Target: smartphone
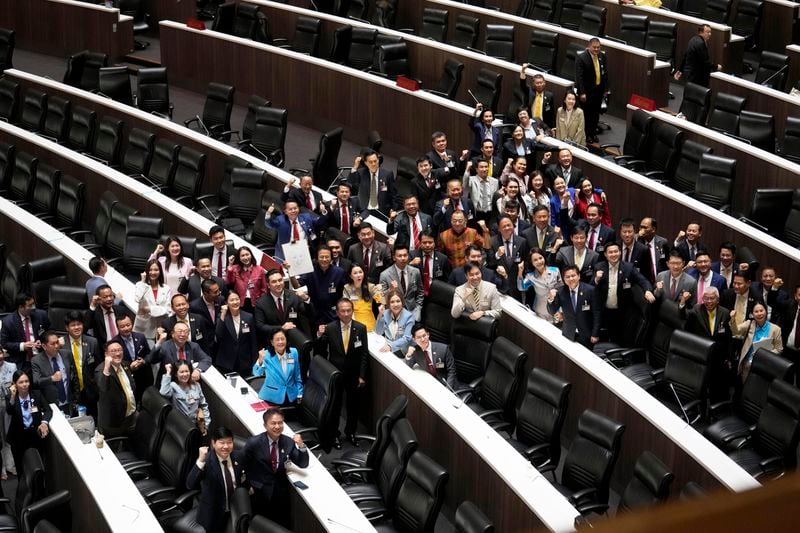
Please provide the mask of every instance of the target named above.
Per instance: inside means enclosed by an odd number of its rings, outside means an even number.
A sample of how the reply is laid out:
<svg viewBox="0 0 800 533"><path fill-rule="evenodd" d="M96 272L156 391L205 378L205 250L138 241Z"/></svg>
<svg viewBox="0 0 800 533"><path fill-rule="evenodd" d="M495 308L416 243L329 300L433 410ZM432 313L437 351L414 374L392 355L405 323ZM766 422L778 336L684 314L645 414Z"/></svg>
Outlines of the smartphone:
<svg viewBox="0 0 800 533"><path fill-rule="evenodd" d="M302 490L304 490L308 488L308 487L304 482L300 481L296 481L292 484L296 487Z"/></svg>

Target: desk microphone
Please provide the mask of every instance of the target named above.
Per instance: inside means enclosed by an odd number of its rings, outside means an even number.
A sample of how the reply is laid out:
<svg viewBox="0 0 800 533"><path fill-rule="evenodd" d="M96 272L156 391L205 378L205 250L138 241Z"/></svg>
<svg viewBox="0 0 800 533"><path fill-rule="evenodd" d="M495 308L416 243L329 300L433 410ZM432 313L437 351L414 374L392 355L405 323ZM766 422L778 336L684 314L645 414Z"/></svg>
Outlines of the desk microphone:
<svg viewBox="0 0 800 533"><path fill-rule="evenodd" d="M353 527L328 517L326 520L328 523L336 525L347 529L351 531L359 532L360 533L364 533L360 530Z"/></svg>
<svg viewBox="0 0 800 533"><path fill-rule="evenodd" d="M212 220L216 221L218 219L217 218L207 205L204 200L199 200L199 202L202 206L209 214L210 215Z"/></svg>
<svg viewBox="0 0 800 533"><path fill-rule="evenodd" d="M679 406L687 423L687 424L691 425L688 415L685 410L679 397L672 383L670 383L669 386L672 391Z"/></svg>
<svg viewBox="0 0 800 533"><path fill-rule="evenodd" d="M151 181L148 177L143 174L139 174L139 177L144 181L152 188L158 191L161 187L155 183L156 182Z"/></svg>
<svg viewBox="0 0 800 533"><path fill-rule="evenodd" d="M467 91L468 93L472 98L475 101L476 105L481 103L475 96L469 88Z"/></svg>
<svg viewBox="0 0 800 533"><path fill-rule="evenodd" d="M438 376L437 373L436 379L445 385L448 390L455 396L458 402L452 406L456 409L460 409L465 403L465 398L460 397L456 392L449 384L446 379Z"/></svg>
<svg viewBox="0 0 800 533"><path fill-rule="evenodd" d="M781 73L789 68L788 64L776 71L776 72L760 83L761 86L767 86L770 81L771 81Z"/></svg>

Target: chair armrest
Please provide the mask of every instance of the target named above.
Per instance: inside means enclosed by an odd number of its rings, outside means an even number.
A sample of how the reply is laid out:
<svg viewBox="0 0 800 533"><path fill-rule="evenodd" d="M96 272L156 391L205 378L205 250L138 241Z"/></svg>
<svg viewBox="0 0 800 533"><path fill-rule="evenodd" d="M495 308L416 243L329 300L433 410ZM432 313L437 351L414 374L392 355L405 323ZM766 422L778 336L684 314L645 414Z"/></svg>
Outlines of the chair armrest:
<svg viewBox="0 0 800 533"><path fill-rule="evenodd" d="M783 456L775 456L762 460L759 464L764 472L764 474L771 473L778 471L782 471L784 468L784 460Z"/></svg>
<svg viewBox="0 0 800 533"><path fill-rule="evenodd" d="M627 166L633 170L637 172L638 172L646 168L646 161L637 159L632 159L627 162Z"/></svg>
<svg viewBox="0 0 800 533"><path fill-rule="evenodd" d="M368 511L362 511L365 517L371 522L382 520L387 514L387 510L383 508L375 508L377 509L372 509Z"/></svg>
<svg viewBox="0 0 800 533"><path fill-rule="evenodd" d="M147 493L143 494L143 497L148 500L152 500L155 497L175 492L175 487L171 486L165 486L163 487L157 488Z"/></svg>
<svg viewBox="0 0 800 533"><path fill-rule="evenodd" d="M653 179L663 179L664 175L663 171L650 171L642 173L644 176Z"/></svg>
<svg viewBox="0 0 800 533"><path fill-rule="evenodd" d="M349 468L340 470L341 475L360 474L371 474L375 472L372 468L364 467L355 467L353 468Z"/></svg>
<svg viewBox="0 0 800 533"><path fill-rule="evenodd" d="M619 144L609 143L607 144L600 144L600 148L603 149L614 147L618 149L622 146Z"/></svg>
<svg viewBox="0 0 800 533"><path fill-rule="evenodd" d="M294 431L295 434L303 435L308 434L312 434L318 432L318 428L311 426L313 427L308 427L297 430Z"/></svg>
<svg viewBox="0 0 800 533"><path fill-rule="evenodd" d="M501 415L503 414L503 410L499 409L492 409L479 414L479 417L484 420L488 417L497 415Z"/></svg>
<svg viewBox="0 0 800 533"><path fill-rule="evenodd" d="M725 444L728 444L739 439L748 439L752 432L749 428L744 430L736 432L732 432L731 434L726 436L722 439Z"/></svg>
<svg viewBox="0 0 800 533"><path fill-rule="evenodd" d="M205 194L207 195L202 195L197 197L196 199L198 202L203 201L205 201L211 199L217 199L220 197L216 194Z"/></svg>
<svg viewBox="0 0 800 533"><path fill-rule="evenodd" d="M595 496L599 490L595 487L588 487L578 491L572 494L568 499L575 503L576 503L585 498L591 496Z"/></svg>
<svg viewBox="0 0 800 533"><path fill-rule="evenodd" d="M709 407L709 414L714 415L712 416L718 417L720 411L724 408L730 409L733 406L732 401L728 400L712 404Z"/></svg>
<svg viewBox="0 0 800 533"><path fill-rule="evenodd" d="M184 121L184 126L188 126L187 127L192 123L196 122L199 123L200 121L199 117L195 117Z"/></svg>
<svg viewBox="0 0 800 533"><path fill-rule="evenodd" d="M359 441L363 440L371 442L373 442L376 440L376 436L371 435L359 434L355 434L354 437Z"/></svg>
<svg viewBox="0 0 800 533"><path fill-rule="evenodd" d="M512 427L510 423L503 421L496 424L492 425L492 429L493 429L497 432L506 432L510 435L511 432L509 431Z"/></svg>
<svg viewBox="0 0 800 533"><path fill-rule="evenodd" d="M540 454L544 450L548 449L551 445L548 443L541 443L524 450L523 454L526 458L530 460L536 455Z"/></svg>
<svg viewBox="0 0 800 533"><path fill-rule="evenodd" d="M153 466L151 462L144 461L140 461L129 464L124 467L126 472L129 476L133 477L133 475L137 473L141 473L145 474L145 477L150 474L149 469Z"/></svg>
<svg viewBox="0 0 800 533"><path fill-rule="evenodd" d="M333 466L337 467L360 468L360 465L354 461L350 461L342 459L334 459L329 463Z"/></svg>
<svg viewBox="0 0 800 533"><path fill-rule="evenodd" d="M191 507L192 502L195 497L200 494L200 490L189 490L175 499L174 503L185 512L189 510ZM187 502L189 505L188 509L186 506Z"/></svg>
<svg viewBox="0 0 800 533"><path fill-rule="evenodd" d="M550 463L548 464L544 464L538 467L537 468L538 471L543 474L547 472L553 471L557 468L557 464Z"/></svg>
<svg viewBox="0 0 800 533"><path fill-rule="evenodd" d="M661 383L663 380L664 368L659 368L661 369L655 369L651 371L651 376L654 380L657 383Z"/></svg>
<svg viewBox="0 0 800 533"><path fill-rule="evenodd" d="M120 445L115 450L111 449L115 454L119 451L125 447L123 445L129 442L129 437L125 436L120 436L118 437L114 437L105 439L105 443L111 445L116 444ZM109 446L112 447L114 446Z"/></svg>
<svg viewBox="0 0 800 533"><path fill-rule="evenodd" d="M609 506L608 504L596 503L576 507L579 513L583 515L590 514L590 513L603 514L608 510Z"/></svg>
<svg viewBox="0 0 800 533"><path fill-rule="evenodd" d="M272 45L275 46L281 46L279 45L281 44L285 44L288 43L288 39L284 38L275 38L273 39L272 40ZM275 44L277 43L281 43L279 44Z"/></svg>

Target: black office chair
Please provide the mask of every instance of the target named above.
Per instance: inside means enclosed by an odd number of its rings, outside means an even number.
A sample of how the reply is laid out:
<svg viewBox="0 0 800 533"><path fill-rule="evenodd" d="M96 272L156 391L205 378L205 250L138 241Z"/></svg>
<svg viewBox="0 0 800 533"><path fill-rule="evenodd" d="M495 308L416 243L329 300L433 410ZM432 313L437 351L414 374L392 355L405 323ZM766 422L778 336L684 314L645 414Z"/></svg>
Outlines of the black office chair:
<svg viewBox="0 0 800 533"><path fill-rule="evenodd" d="M13 68L13 55L15 47L15 31L12 29L0 28L0 73L3 73L7 69Z"/></svg>
<svg viewBox="0 0 800 533"><path fill-rule="evenodd" d="M715 344L713 340L686 332L682 330L675 330L672 335L665 367L662 375L656 379L661 388L656 394L663 404L689 423L693 425L706 415L707 390L709 375L709 366Z"/></svg>
<svg viewBox="0 0 800 533"><path fill-rule="evenodd" d="M583 9L586 3L580 0L562 0L561 5L561 9L559 15L558 24L572 30L578 30L580 26Z"/></svg>
<svg viewBox="0 0 800 533"><path fill-rule="evenodd" d="M237 235L243 236L252 228L254 220L262 206L262 195L266 185L266 173L260 169L249 169L235 168L231 174L231 187L229 204L218 209L216 222Z"/></svg>
<svg viewBox="0 0 800 533"><path fill-rule="evenodd" d="M552 22L554 17L556 1L554 0L533 0L532 7L529 16L529 18L546 22Z"/></svg>
<svg viewBox="0 0 800 533"><path fill-rule="evenodd" d="M167 189L172 186L176 170L177 170L178 157L181 147L173 142L166 139L159 139L155 144L152 158L147 173L132 177L138 180L157 190Z"/></svg>
<svg viewBox="0 0 800 533"><path fill-rule="evenodd" d="M746 97L743 97L720 92L716 94L713 106L710 111L707 126L708 127L727 134L737 135L740 115L743 110L746 103Z"/></svg>
<svg viewBox="0 0 800 533"><path fill-rule="evenodd" d="M455 320L450 317L449 321L452 325L452 339L451 348L454 355L456 371L458 381L470 387L476 386L484 377L491 353L493 343L496 336L496 321L488 317L483 317L476 321L463 316ZM434 290L432 284L428 297L433 294Z"/></svg>
<svg viewBox="0 0 800 533"><path fill-rule="evenodd" d="M478 36L478 30L480 22L478 18L470 16L466 14L459 14L456 19L455 29L452 40L449 44L462 48L475 48Z"/></svg>
<svg viewBox="0 0 800 533"><path fill-rule="evenodd" d="M42 498L23 508L21 512L20 520L22 524L21 533L65 533L72 530L72 511L70 503L71 497L70 492L66 490L61 490Z"/></svg>
<svg viewBox="0 0 800 533"><path fill-rule="evenodd" d="M315 356L311 362L308 379L304 383L304 394L302 403L292 409L297 412L298 425L294 429L295 434L299 434L309 441L310 449L322 448L326 453L330 451L338 432L339 420L339 408L343 392L342 385L342 373L326 359L321 356Z"/></svg>
<svg viewBox="0 0 800 533"><path fill-rule="evenodd" d="M356 20L366 22L369 4L364 0L350 0L347 2L343 2L343 12L342 16Z"/></svg>
<svg viewBox="0 0 800 533"><path fill-rule="evenodd" d="M388 0L384 2L376 2L373 7L372 15L369 22L373 25L385 28L395 28L395 21L397 13L397 4L398 0Z"/></svg>
<svg viewBox="0 0 800 533"><path fill-rule="evenodd" d="M260 19L259 20L260 6L248 3L238 3L236 6L235 16L233 18L231 30L232 35L246 39L253 39L257 36Z"/></svg>
<svg viewBox="0 0 800 533"><path fill-rule="evenodd" d="M456 533L494 533L495 529L494 525L477 505L470 501L463 501L456 510L454 524Z"/></svg>
<svg viewBox="0 0 800 533"><path fill-rule="evenodd" d="M61 175L61 171L45 163L38 163L31 191L30 203L27 207L28 211L33 213L40 217L52 216L55 211Z"/></svg>
<svg viewBox="0 0 800 533"><path fill-rule="evenodd" d="M8 194L9 185L11 176L15 167L16 147L13 145L0 141L0 195L4 196Z"/></svg>
<svg viewBox="0 0 800 533"><path fill-rule="evenodd" d="M113 208L118 202L117 197L110 191L104 191L101 195L95 211L94 223L91 230L77 230L73 231L68 235L74 240L80 242L83 247L92 251L101 249L105 244L111 219L111 213Z"/></svg>
<svg viewBox="0 0 800 533"><path fill-rule="evenodd" d="M20 114L18 126L26 130L33 132L39 132L43 130L47 111L48 94L35 88L29 88L26 92L23 100L22 109Z"/></svg>
<svg viewBox="0 0 800 533"><path fill-rule="evenodd" d="M800 247L800 190L796 189L792 199L792 205L784 227L779 237L785 242L795 247Z"/></svg>
<svg viewBox="0 0 800 533"><path fill-rule="evenodd" d="M7 251L4 266L0 280L0 292L1 290L5 309L12 310L14 307L14 301L21 288L25 287L25 282L22 271L24 261L18 254L13 251Z"/></svg>
<svg viewBox="0 0 800 533"><path fill-rule="evenodd" d="M550 464L558 465L561 454L560 436L567 410L569 393L572 384L541 368L533 368L528 378L525 395L517 411L517 424L514 438L509 438L508 442L537 468ZM506 430L504 426L497 430Z"/></svg>
<svg viewBox="0 0 800 533"><path fill-rule="evenodd" d="M49 296L51 285L65 284L69 282L67 275L66 265L64 256L59 255L44 257L29 261L23 268L27 287L27 292L34 296L38 307L46 310L49 306Z"/></svg>
<svg viewBox="0 0 800 533"><path fill-rule="evenodd" d="M230 135L223 132L231 131L230 117L233 109L235 88L229 85L215 82L210 82L207 87L205 101L202 113L202 118L198 115L191 119L184 121L184 125L188 127L195 123L198 130L209 136L218 140L229 141Z"/></svg>
<svg viewBox="0 0 800 533"><path fill-rule="evenodd" d="M346 59L344 63L346 65L359 70L365 71L372 67L377 36L378 33L376 29L370 28L355 27L351 29L350 43Z"/></svg>
<svg viewBox="0 0 800 533"><path fill-rule="evenodd" d="M767 50L761 51L759 63L755 75L754 82L782 92L785 91L789 61L789 56L787 55Z"/></svg>
<svg viewBox="0 0 800 533"><path fill-rule="evenodd" d="M25 203L29 202L33 183L35 179L36 171L39 160L33 155L26 152L18 152L15 158L14 167L11 174L9 184L9 188L5 197L15 203Z"/></svg>
<svg viewBox="0 0 800 533"><path fill-rule="evenodd" d="M153 68L145 68L139 69L137 75L136 104L138 108L146 112L152 113L171 120L174 107L170 100L169 93L169 88L166 68L162 67L155 67Z"/></svg>
<svg viewBox="0 0 800 533"><path fill-rule="evenodd" d="M484 50L487 56L496 58L511 62L514 60L514 26L495 24L486 24L486 32Z"/></svg>
<svg viewBox="0 0 800 533"><path fill-rule="evenodd" d="M749 212L745 215L739 215L738 219L768 234L780 235L785 225L791 209L795 189L774 188L758 188L754 190Z"/></svg>
<svg viewBox="0 0 800 533"><path fill-rule="evenodd" d="M121 15L129 16L133 18L133 32L134 36L148 32L150 28L149 21L150 16L145 12L145 0L114 0L114 7L118 8ZM150 41L134 40L134 46L136 50L143 50L150 46Z"/></svg>
<svg viewBox="0 0 800 533"><path fill-rule="evenodd" d="M608 507L609 486L612 473L620 452L625 425L590 409L585 409L578 419L578 429L565 458L560 482L553 483L554 487L565 496L580 514L605 513ZM551 464L539 469L542 473L555 471L557 464Z"/></svg>
<svg viewBox="0 0 800 533"><path fill-rule="evenodd" d="M532 65L535 69L540 70L546 73L554 73L556 69L556 64L558 52L558 33L537 29L531 30L530 45L527 55L526 61Z"/></svg>
<svg viewBox="0 0 800 533"><path fill-rule="evenodd" d="M49 96L43 127L40 135L55 142L62 143L66 141L69 129L69 123L71 112L71 102L64 98L57 96Z"/></svg>
<svg viewBox="0 0 800 533"><path fill-rule="evenodd" d="M0 497L0 503L5 504L5 512L0 515L0 531L25 531L19 526L24 525L23 515L27 515L29 525L33 524L33 515L40 516L40 513L31 513L29 508L45 498L45 471L41 456L37 449L31 448L26 451L23 457L24 468L19 479L15 495L15 500L13 508L9 499Z"/></svg>
<svg viewBox="0 0 800 533"><path fill-rule="evenodd" d="M128 138L119 168L120 171L129 176L137 177L148 174L153 156L155 143L155 134L143 130L138 128L132 128L128 134Z"/></svg>
<svg viewBox="0 0 800 533"><path fill-rule="evenodd" d="M748 473L758 479L766 475L781 477L786 470L793 470L797 463L796 453L800 436L800 389L781 380L776 379L771 382L767 395L767 402L760 414L756 427L751 437L740 443L737 450L728 456Z"/></svg>
<svg viewBox="0 0 800 533"><path fill-rule="evenodd" d="M683 98L679 110L689 122L702 125L706 123L711 101L711 89L687 81L684 87Z"/></svg>
<svg viewBox="0 0 800 533"><path fill-rule="evenodd" d="M18 83L8 79L0 79L0 120L6 122L13 122L16 117L20 100L20 87Z"/></svg>
<svg viewBox="0 0 800 533"><path fill-rule="evenodd" d="M774 155L776 149L775 142L775 120L773 115L743 110L740 114L738 136L747 141L753 146L761 149Z"/></svg>
<svg viewBox="0 0 800 533"><path fill-rule="evenodd" d="M127 105L133 105L133 97L128 70L126 66L118 66L113 67L104 67L99 70L99 93L102 95Z"/></svg>
<svg viewBox="0 0 800 533"><path fill-rule="evenodd" d="M430 335L431 340L449 345L451 341L453 326L454 322L450 314L455 288L447 283L439 280L433 280L430 285L429 294L425 299L422 311L422 322Z"/></svg>
<svg viewBox="0 0 800 533"><path fill-rule="evenodd" d="M172 184L166 189L162 191L169 196L175 201L193 209L195 205L195 198L199 195L205 175L206 163L207 158L206 154L184 146L178 154L177 163Z"/></svg>
<svg viewBox="0 0 800 533"><path fill-rule="evenodd" d="M300 176L308 174L312 175L317 186L325 190L330 190L333 185L338 183L340 177L343 171L350 167L342 167L338 166L338 157L342 142L343 128L336 128L322 134L320 139L319 150L315 158L310 160L312 164L310 169L292 168L289 172Z"/></svg>
<svg viewBox="0 0 800 533"><path fill-rule="evenodd" d="M794 378L794 363L764 348L759 348L754 355L748 376L744 383L740 394L732 401L723 401L709 406L710 418L715 421L706 428L703 434L707 439L724 451L733 451L737 446L737 440L744 438L752 433L767 402L768 391L773 381L782 380L791 383Z"/></svg>
<svg viewBox="0 0 800 533"><path fill-rule="evenodd" d="M159 218L132 215L127 219L125 243L120 270L125 274L138 280L139 275L146 270L149 254L160 242L160 238L164 231L163 220Z"/></svg>
<svg viewBox="0 0 800 533"><path fill-rule="evenodd" d="M675 476L663 462L652 452L645 450L639 457L634 466L633 474L622 493L618 507L618 512L626 512L663 503L669 496L670 486Z"/></svg>
<svg viewBox="0 0 800 533"><path fill-rule="evenodd" d="M569 42L567 47L564 60L557 72L557 75L571 81L575 81L576 59L577 55L585 50L583 43Z"/></svg>
<svg viewBox="0 0 800 533"><path fill-rule="evenodd" d="M92 52L85 50L69 56L67 67L63 81L66 84L88 91L97 91L99 87L99 69L108 66L108 58L107 54Z"/></svg>
<svg viewBox="0 0 800 533"><path fill-rule="evenodd" d="M296 22L294 35L289 47L292 51L316 57L319 51L319 45L322 26L322 20L305 16L298 16Z"/></svg>
<svg viewBox="0 0 800 533"><path fill-rule="evenodd" d="M658 60L664 61L669 63L672 69L675 67L675 53L677 38L677 22L651 21L649 24L645 44L645 49L655 53Z"/></svg>
<svg viewBox="0 0 800 533"><path fill-rule="evenodd" d="M709 147L687 138L682 145L678 161L673 178L670 185L677 190L684 193L689 193L694 191L700 174L700 161L703 155L712 153L712 149Z"/></svg>
<svg viewBox="0 0 800 533"><path fill-rule="evenodd" d="M47 313L51 324L57 331L64 332L64 320L67 314L73 311L78 311L83 312L87 307L89 300L87 296L87 290L83 287L79 287L63 284L52 284L49 288Z"/></svg>
<svg viewBox="0 0 800 533"><path fill-rule="evenodd" d="M700 161L699 173L694 192L689 195L714 208L726 213L730 211L733 198L733 191L736 172L736 160L711 154L703 154Z"/></svg>
<svg viewBox="0 0 800 533"><path fill-rule="evenodd" d="M638 15L623 13L620 18L620 22L619 37L629 45L638 48L644 48L648 29L649 21L647 15Z"/></svg>
<svg viewBox="0 0 800 533"><path fill-rule="evenodd" d="M658 122L654 124L653 140L646 160L634 160L628 161L628 166L636 170L649 178L668 183L672 182L684 138L684 132L672 125L662 122Z"/></svg>
<svg viewBox="0 0 800 533"><path fill-rule="evenodd" d="M580 17L580 21L578 29L579 32L591 35L605 35L607 8L586 3L583 8Z"/></svg>
<svg viewBox="0 0 800 533"><path fill-rule="evenodd" d="M461 81L464 68L464 64L448 57L443 67L442 75L434 89L426 89L426 91L451 100L454 100L458 91Z"/></svg>
<svg viewBox="0 0 800 533"><path fill-rule="evenodd" d="M750 50L758 47L759 43L760 24L763 13L763 6L764 2L761 0L740 0L737 5L737 10L731 25L734 33L745 38L745 50Z"/></svg>
<svg viewBox="0 0 800 533"><path fill-rule="evenodd" d="M391 80L397 80L398 76L403 76L407 78L413 78L408 55L408 49L405 42L380 45L376 49L376 63L377 71L369 71L372 73L378 74Z"/></svg>
<svg viewBox="0 0 800 533"><path fill-rule="evenodd" d="M728 25L728 22L730 15L732 0L707 0L702 16L703 19L720 24Z"/></svg>
<svg viewBox="0 0 800 533"><path fill-rule="evenodd" d="M486 68L481 68L478 72L475 85L472 91L474 99L483 104L484 109L490 109L497 112L501 90L503 75L499 73ZM471 96L468 106L474 106L475 102Z"/></svg>
<svg viewBox="0 0 800 533"><path fill-rule="evenodd" d="M112 207L111 215L105 244L102 249L108 259L107 262L111 265L121 262L124 251L125 244L127 223L130 216L138 215L140 213L134 208L119 202Z"/></svg>
<svg viewBox="0 0 800 533"><path fill-rule="evenodd" d="M218 217L218 212L220 208L229 204L231 188L231 175L234 169L239 168L252 168L250 163L236 156L231 155L226 158L221 183L217 192L213 194L201 195L196 198L196 211L205 217L214 220Z"/></svg>
<svg viewBox="0 0 800 533"><path fill-rule="evenodd" d="M635 109L631 117L631 122L626 131L621 153L619 152L620 144L601 144L600 147L607 154L618 164L625 166L627 161L641 159L645 158L645 152L649 145L653 126L655 119L647 112L641 109Z"/></svg>
<svg viewBox="0 0 800 533"><path fill-rule="evenodd" d="M84 107L75 105L72 108L66 144L72 150L85 153L90 150L95 136L97 125L97 116L95 112Z"/></svg>
<svg viewBox="0 0 800 533"><path fill-rule="evenodd" d="M449 16L447 10L430 8L423 8L422 22L422 26L420 30L420 36L438 42L444 43L446 39L448 26L448 20Z"/></svg>
<svg viewBox="0 0 800 533"><path fill-rule="evenodd" d="M99 123L91 151L85 154L108 165L114 165L118 163L120 150L122 142L122 134L124 125L123 121L114 118L106 115Z"/></svg>
<svg viewBox="0 0 800 533"><path fill-rule="evenodd" d="M282 168L285 161L285 155L284 148L287 130L288 118L288 110L262 106L256 110L256 121L252 136L249 140L240 141L239 146L243 151L264 159L268 163Z"/></svg>

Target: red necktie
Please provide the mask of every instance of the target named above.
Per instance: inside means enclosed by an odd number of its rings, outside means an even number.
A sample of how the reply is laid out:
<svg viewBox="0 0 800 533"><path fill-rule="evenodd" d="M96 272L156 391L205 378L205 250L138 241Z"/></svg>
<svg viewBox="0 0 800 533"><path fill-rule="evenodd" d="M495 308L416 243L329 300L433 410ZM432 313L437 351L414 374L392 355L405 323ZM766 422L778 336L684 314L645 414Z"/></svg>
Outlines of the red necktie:
<svg viewBox="0 0 800 533"><path fill-rule="evenodd" d="M306 194L306 206L308 209L313 211L313 208L311 200L311 196L310 194Z"/></svg>
<svg viewBox="0 0 800 533"><path fill-rule="evenodd" d="M672 278L671 282L670 297L671 300L675 300L676 293L677 283L675 278Z"/></svg>
<svg viewBox="0 0 800 533"><path fill-rule="evenodd" d="M277 444L276 442L272 442L271 447L271 461L273 472L277 472L278 468Z"/></svg>
<svg viewBox="0 0 800 533"><path fill-rule="evenodd" d="M223 253L221 252L217 252L217 276L221 278L223 275L223 257L222 259Z"/></svg>
<svg viewBox="0 0 800 533"><path fill-rule="evenodd" d="M424 292L424 296L428 296L431 281L430 277L430 256L426 254L424 258L423 269L423 278Z"/></svg>
<svg viewBox="0 0 800 533"><path fill-rule="evenodd" d="M461 211L461 206L460 201L456 201L458 202L454 203L454 211L458 212Z"/></svg>
<svg viewBox="0 0 800 533"><path fill-rule="evenodd" d="M31 330L30 319L29 317L25 317L24 321L25 339L26 342L33 340L33 335ZM25 351L27 360L30 361L33 355L33 352L31 348L27 348Z"/></svg>
<svg viewBox="0 0 800 533"><path fill-rule="evenodd" d="M282 302L282 298L277 298L276 301L278 311L281 317L284 317L284 308Z"/></svg>
<svg viewBox="0 0 800 533"><path fill-rule="evenodd" d="M178 357L179 361L184 361L186 360L184 348L183 347L179 347L178 350Z"/></svg>
<svg viewBox="0 0 800 533"><path fill-rule="evenodd" d="M365 249L363 259L363 269L367 274L369 271L369 267L370 251L369 249Z"/></svg>
<svg viewBox="0 0 800 533"><path fill-rule="evenodd" d="M650 278L651 283L655 283L655 280L657 272L656 260L654 256L652 243L648 243L648 254L651 260L651 280Z"/></svg>
<svg viewBox="0 0 800 533"><path fill-rule="evenodd" d="M416 216L412 218L412 227L413 237L414 249L418 249L420 245L420 235L419 227L417 223Z"/></svg>
<svg viewBox="0 0 800 533"><path fill-rule="evenodd" d="M595 245L595 232L594 230L590 230L589 248L594 251Z"/></svg>
<svg viewBox="0 0 800 533"><path fill-rule="evenodd" d="M427 365L428 372L433 376L436 377L437 375L436 371L433 365L432 360L427 350L422 351L424 352Z"/></svg>
<svg viewBox="0 0 800 533"><path fill-rule="evenodd" d="M701 276L699 279L698 292L698 298L697 296L698 302L703 300L704 288L705 282L704 277Z"/></svg>
<svg viewBox="0 0 800 533"><path fill-rule="evenodd" d="M293 223L293 233L292 240L295 241L299 241L300 239L299 229L297 221L296 221L294 222Z"/></svg>
<svg viewBox="0 0 800 533"><path fill-rule="evenodd" d="M341 226L342 233L349 234L350 230L349 228L348 211L347 206L343 204L341 207L341 220L342 218Z"/></svg>
<svg viewBox="0 0 800 533"><path fill-rule="evenodd" d="M109 339L117 336L118 332L114 322L114 315L112 311L107 311L106 314L109 331L111 337Z"/></svg>

